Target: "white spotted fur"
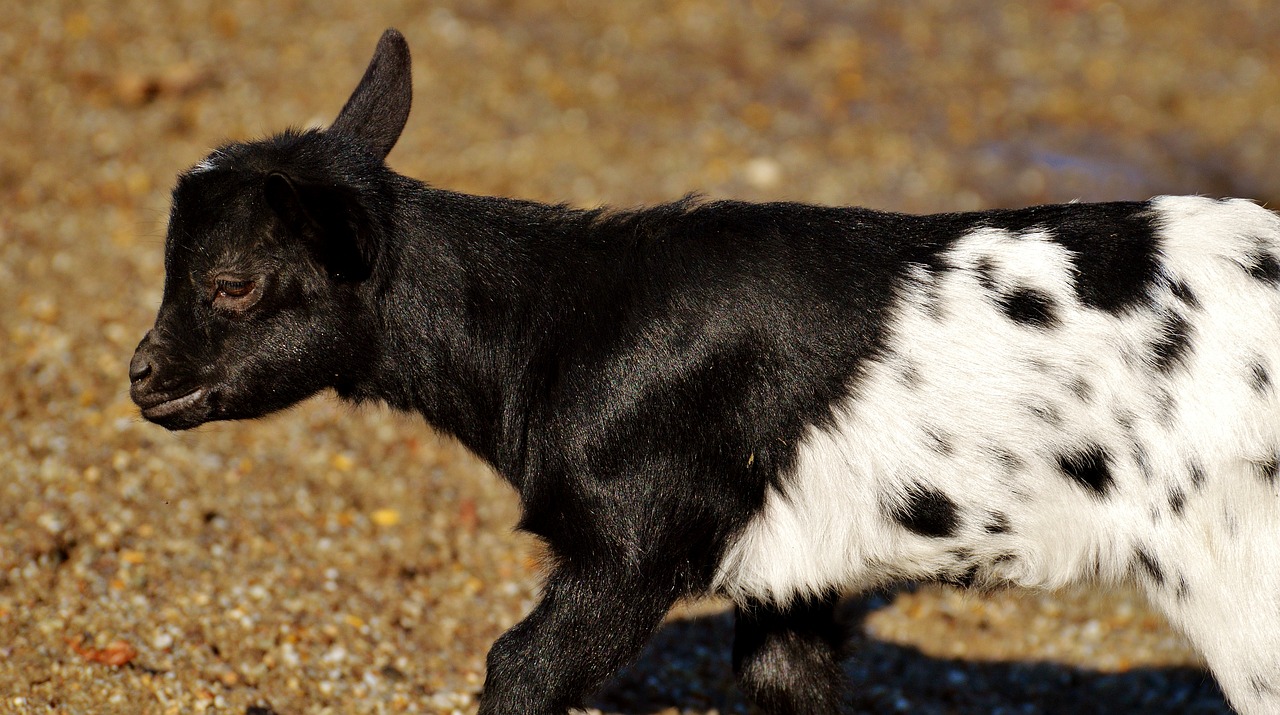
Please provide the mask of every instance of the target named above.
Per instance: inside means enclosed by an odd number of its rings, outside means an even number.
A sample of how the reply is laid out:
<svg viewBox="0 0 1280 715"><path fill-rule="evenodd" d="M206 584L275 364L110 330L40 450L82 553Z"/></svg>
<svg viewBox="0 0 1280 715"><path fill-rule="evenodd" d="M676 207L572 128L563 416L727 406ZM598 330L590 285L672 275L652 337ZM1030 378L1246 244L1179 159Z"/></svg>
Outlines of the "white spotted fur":
<svg viewBox="0 0 1280 715"><path fill-rule="evenodd" d="M735 599L781 601L835 589L856 590L897 578L932 578L978 566L977 579L1051 589L1092 576L1107 582L1135 578L1156 604L1201 650L1234 706L1246 713L1280 713L1280 498L1258 469L1280 449L1280 408L1276 386L1260 391L1250 386L1250 365L1261 362L1274 377L1280 369L1280 292L1242 270L1243 256L1259 245L1280 254L1280 218L1250 202L1164 196L1151 202L1159 220L1163 272L1190 287L1199 305L1187 308L1166 286L1154 289L1155 304L1177 309L1191 325L1192 346L1183 363L1165 374L1152 367L1149 346L1162 329L1159 309L1142 304L1119 317L1081 304L1073 291L1072 264L1065 249L1048 239L1052 225L1021 234L992 229L976 230L945 253L949 269L932 275L921 266L913 285L898 298L886 353L860 379L831 429L811 429L783 492L774 491L722 560L716 586ZM935 538L910 532L888 516L913 482L931 485L958 505L959 529L953 537ZM971 268L984 257L993 267L997 286L1031 286L1052 297L1061 323L1049 331L1017 323L1002 314ZM1106 448L1115 483L1102 498L1060 473L1055 455L1092 443ZM990 513L1007 514L1009 533L988 533ZM1162 584L1135 559L1141 549L1160 566ZM949 442L949 454L931 447L939 433ZM1203 485L1194 485L1190 464L1203 467ZM1170 501L1177 492L1185 496L1179 516Z"/></svg>

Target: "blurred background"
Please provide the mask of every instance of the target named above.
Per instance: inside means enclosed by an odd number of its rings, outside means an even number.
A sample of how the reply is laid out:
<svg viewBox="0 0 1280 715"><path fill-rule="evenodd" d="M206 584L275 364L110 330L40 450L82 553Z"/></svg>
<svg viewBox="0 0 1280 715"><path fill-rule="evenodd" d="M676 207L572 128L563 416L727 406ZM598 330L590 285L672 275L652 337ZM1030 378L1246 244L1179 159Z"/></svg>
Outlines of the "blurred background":
<svg viewBox="0 0 1280 715"><path fill-rule="evenodd" d="M513 494L464 452L411 418L339 405L328 395L260 423L212 425L178 436L142 422L127 397L126 363L159 306L167 196L175 176L221 142L330 121L358 80L382 29L398 26L413 47L416 104L390 165L439 186L587 206L663 202L691 192L755 200L784 199L930 213L1071 200L1139 199L1163 192L1280 199L1280 10L1265 0L958 2L441 0L429 2L55 1L0 6L0 712L77 713L474 713L488 643L531 607L537 590L536 546L511 530L519 515ZM853 709L867 713L1228 713L1220 694L1179 639L1132 594L969 593L923 584L848 602ZM592 702L605 714L749 713L729 673L731 621L713 601L679 610L643 657Z"/></svg>

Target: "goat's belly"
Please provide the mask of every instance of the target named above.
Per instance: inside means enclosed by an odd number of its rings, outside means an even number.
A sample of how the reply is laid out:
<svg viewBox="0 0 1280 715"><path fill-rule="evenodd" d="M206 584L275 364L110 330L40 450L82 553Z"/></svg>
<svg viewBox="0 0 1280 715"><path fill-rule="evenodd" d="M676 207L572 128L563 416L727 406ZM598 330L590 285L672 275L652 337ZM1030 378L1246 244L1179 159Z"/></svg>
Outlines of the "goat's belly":
<svg viewBox="0 0 1280 715"><path fill-rule="evenodd" d="M1128 454L1117 460L1104 447L1091 454L1092 441L1071 440L1063 452L1084 463L1072 471L1106 470L1106 475L1090 475L1100 486L1090 486L1065 473L1056 458L1045 458L1041 450L992 440L955 441L942 447L935 434L920 433L916 444L903 444L910 430L893 430L877 439L857 439L858 419L846 418L835 430L813 433L800 450L796 469L779 490L771 488L764 505L726 550L715 586L737 602L757 600L784 604L798 597L857 591L898 580L939 580L961 583L996 582L1055 588L1086 574L1120 577L1128 567L1131 499L1118 497L1115 484L1134 482L1137 468ZM871 425L884 420L867 418Z"/></svg>
<svg viewBox="0 0 1280 715"><path fill-rule="evenodd" d="M1274 480L1280 447L1280 409L1273 377L1280 368L1280 296L1271 277L1251 268L1250 251L1279 248L1276 217L1250 204L1174 198L1152 202L1161 219L1159 276L1131 308L1110 312L1080 302L1072 255L1046 234L979 229L947 250L945 271L919 271L893 311L886 349L861 369L831 427L813 427L797 447L795 467L771 488L761 509L726 547L714 587L735 599L786 602L796 597L856 589L895 579L994 580L1054 588L1087 575L1107 579L1127 577L1151 546L1216 528L1187 520L1215 518L1252 491L1233 483L1250 463ZM1023 295L1025 311L1011 310L1008 295Z"/></svg>

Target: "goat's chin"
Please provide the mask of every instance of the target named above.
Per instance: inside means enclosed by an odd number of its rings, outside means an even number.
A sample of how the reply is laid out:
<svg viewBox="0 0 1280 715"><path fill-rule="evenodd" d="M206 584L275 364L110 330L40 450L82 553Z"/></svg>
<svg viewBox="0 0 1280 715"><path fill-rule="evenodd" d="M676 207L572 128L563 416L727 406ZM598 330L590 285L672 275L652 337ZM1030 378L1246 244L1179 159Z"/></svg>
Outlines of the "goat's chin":
<svg viewBox="0 0 1280 715"><path fill-rule="evenodd" d="M212 414L209 389L202 387L190 392L164 401L141 408L141 414L144 419L173 431L190 429L217 418Z"/></svg>

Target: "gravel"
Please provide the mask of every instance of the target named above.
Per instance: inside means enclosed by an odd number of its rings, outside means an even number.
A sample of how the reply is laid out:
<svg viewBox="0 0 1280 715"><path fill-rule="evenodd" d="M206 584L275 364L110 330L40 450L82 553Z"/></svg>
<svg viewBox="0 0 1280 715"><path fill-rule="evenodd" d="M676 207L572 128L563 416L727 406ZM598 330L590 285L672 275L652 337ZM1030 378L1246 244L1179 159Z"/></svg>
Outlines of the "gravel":
<svg viewBox="0 0 1280 715"><path fill-rule="evenodd" d="M539 550L533 540L511 532L519 512L513 494L471 457L412 418L340 405L328 395L270 419L173 435L140 420L127 397L126 363L159 303L168 186L219 141L330 121L357 80L382 28L394 24L408 36L415 55L417 106L390 163L400 171L452 188L585 205L635 205L701 192L713 197L789 199L915 211L957 210L1063 200L1140 198L1163 192L1279 198L1280 16L1266 1L910 3L832 0L644 3L537 0L443 0L415 3L81 1L0 5L0 425L0 711L44 713L474 713L487 645L531 607L537 594ZM914 586L849 601L850 674L859 713L1227 713L1226 704L1181 639L1131 593L964 593L944 587ZM604 713L748 713L729 672L731 623L722 603L681 608L639 662L610 684L592 705Z"/></svg>

